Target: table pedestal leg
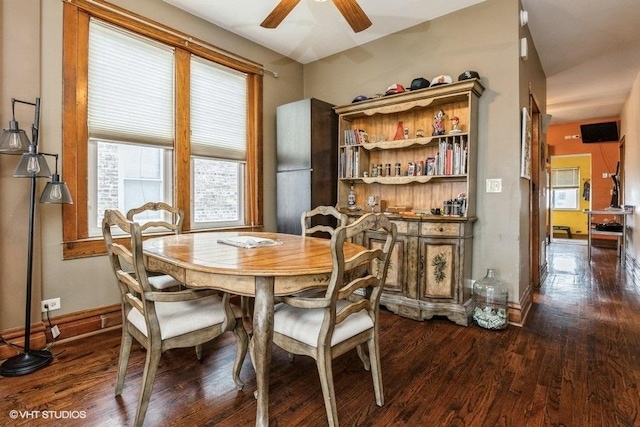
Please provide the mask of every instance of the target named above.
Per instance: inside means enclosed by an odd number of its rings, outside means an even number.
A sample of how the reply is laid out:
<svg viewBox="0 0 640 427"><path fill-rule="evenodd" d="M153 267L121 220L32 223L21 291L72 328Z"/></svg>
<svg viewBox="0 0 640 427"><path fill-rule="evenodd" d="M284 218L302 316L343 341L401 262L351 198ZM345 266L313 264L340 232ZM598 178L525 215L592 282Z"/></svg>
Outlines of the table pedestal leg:
<svg viewBox="0 0 640 427"><path fill-rule="evenodd" d="M271 358L273 336L274 298L274 277L257 277L255 283L255 301L253 321L253 334L252 341L257 387L257 410L256 425L261 427L269 425L268 405L269 403L269 373Z"/></svg>

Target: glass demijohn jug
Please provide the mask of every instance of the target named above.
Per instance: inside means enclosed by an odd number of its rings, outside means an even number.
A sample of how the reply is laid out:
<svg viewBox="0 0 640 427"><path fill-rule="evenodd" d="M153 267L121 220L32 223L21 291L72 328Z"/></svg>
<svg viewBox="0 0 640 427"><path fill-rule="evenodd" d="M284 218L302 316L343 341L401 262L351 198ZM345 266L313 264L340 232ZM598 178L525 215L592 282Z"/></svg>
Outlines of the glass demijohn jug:
<svg viewBox="0 0 640 427"><path fill-rule="evenodd" d="M506 288L496 276L493 269L488 269L486 276L482 279L475 281L473 285L473 298L475 305L473 313L473 321L479 326L487 329L496 330L505 329L508 324L508 293Z"/></svg>

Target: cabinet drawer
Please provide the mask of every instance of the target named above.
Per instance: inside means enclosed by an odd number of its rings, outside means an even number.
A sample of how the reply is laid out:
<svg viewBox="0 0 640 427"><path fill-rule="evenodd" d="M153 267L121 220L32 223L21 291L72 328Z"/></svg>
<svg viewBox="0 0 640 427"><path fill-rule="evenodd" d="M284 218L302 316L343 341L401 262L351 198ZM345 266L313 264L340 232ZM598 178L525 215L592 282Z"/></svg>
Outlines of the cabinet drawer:
<svg viewBox="0 0 640 427"><path fill-rule="evenodd" d="M420 236L450 236L455 237L460 235L460 224L456 223L447 223L438 222L434 223L421 223Z"/></svg>
<svg viewBox="0 0 640 427"><path fill-rule="evenodd" d="M408 223L405 221L390 221L395 224L396 224L398 234L408 234Z"/></svg>

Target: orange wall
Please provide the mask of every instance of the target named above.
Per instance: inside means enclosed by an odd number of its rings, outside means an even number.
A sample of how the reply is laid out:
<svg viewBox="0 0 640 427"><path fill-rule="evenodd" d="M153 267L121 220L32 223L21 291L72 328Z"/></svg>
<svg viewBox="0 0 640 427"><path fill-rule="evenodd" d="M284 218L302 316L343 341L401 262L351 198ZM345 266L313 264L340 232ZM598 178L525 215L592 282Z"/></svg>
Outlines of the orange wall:
<svg viewBox="0 0 640 427"><path fill-rule="evenodd" d="M611 191L613 183L612 178L602 178L603 173L611 174L615 173L617 163L619 159L619 144L614 142L596 143L582 143L582 139L573 139L565 140L565 135L580 135L580 125L583 124L615 121L619 122L619 118L603 118L584 121L550 125L547 132L547 142L550 155L561 155L591 153L592 163L591 174L591 208L595 210L603 209L609 206L611 201ZM620 200L621 205L624 200Z"/></svg>

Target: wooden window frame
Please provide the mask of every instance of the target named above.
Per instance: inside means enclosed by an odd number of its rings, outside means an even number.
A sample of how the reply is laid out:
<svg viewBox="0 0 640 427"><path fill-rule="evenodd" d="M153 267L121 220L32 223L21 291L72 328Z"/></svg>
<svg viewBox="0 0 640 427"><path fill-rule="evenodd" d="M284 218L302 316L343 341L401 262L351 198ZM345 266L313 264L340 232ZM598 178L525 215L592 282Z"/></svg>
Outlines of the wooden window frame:
<svg viewBox="0 0 640 427"><path fill-rule="evenodd" d="M580 167L560 167L560 168L551 168L551 206L553 210L560 211L576 211L580 210ZM576 207L560 207L556 206L556 195L558 191L566 191L575 192ZM571 172L574 180L571 184L558 184L557 177L559 172Z"/></svg>
<svg viewBox="0 0 640 427"><path fill-rule="evenodd" d="M248 89L246 178L245 189L245 226L241 230L263 230L262 142L262 67L206 47L206 43L108 3L83 0L72 0L63 4L63 135L62 162L65 180L75 200L74 205L63 205L63 259L71 259L106 254L106 248L102 238L89 238L88 231L87 203L88 197L88 159L87 155L88 141L87 113L88 51L89 19L93 17L160 42L175 48L176 66L176 79L174 165L174 204L184 210L186 219L184 225L186 231L190 231L190 163L189 116L189 61L192 54L246 73Z"/></svg>

